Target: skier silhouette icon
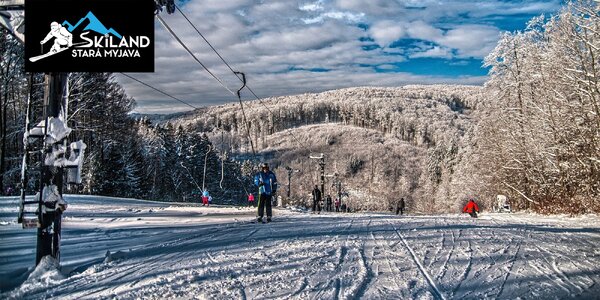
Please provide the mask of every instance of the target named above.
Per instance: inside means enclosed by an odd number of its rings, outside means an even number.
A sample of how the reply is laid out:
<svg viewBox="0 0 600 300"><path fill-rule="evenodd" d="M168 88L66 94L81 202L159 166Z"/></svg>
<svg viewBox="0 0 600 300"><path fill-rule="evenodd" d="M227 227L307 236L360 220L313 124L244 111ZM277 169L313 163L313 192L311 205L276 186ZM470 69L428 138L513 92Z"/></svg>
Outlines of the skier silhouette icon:
<svg viewBox="0 0 600 300"><path fill-rule="evenodd" d="M42 45L46 44L50 39L54 38L54 43L49 52L35 57L31 57L29 60L32 62L39 60L58 53L68 49L73 45L72 41L73 37L71 33L67 29L56 22L52 22L50 26L51 28L50 32L46 36L40 43ZM43 45L42 48L43 51Z"/></svg>
<svg viewBox="0 0 600 300"><path fill-rule="evenodd" d="M50 27L52 27L50 31L46 36L40 43L43 45L44 44L54 37L55 38L54 43L50 51L51 52L59 52L63 48L67 48L72 46L72 35L67 29L63 27L57 22L52 22Z"/></svg>

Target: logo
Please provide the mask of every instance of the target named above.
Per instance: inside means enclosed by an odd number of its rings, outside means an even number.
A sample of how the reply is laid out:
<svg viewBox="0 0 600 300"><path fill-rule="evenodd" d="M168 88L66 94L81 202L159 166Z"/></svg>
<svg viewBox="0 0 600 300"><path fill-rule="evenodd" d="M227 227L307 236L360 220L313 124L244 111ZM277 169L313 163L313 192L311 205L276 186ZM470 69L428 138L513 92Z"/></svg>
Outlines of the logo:
<svg viewBox="0 0 600 300"><path fill-rule="evenodd" d="M154 0L149 0L26 0L26 61L25 66L27 72L154 72Z"/></svg>

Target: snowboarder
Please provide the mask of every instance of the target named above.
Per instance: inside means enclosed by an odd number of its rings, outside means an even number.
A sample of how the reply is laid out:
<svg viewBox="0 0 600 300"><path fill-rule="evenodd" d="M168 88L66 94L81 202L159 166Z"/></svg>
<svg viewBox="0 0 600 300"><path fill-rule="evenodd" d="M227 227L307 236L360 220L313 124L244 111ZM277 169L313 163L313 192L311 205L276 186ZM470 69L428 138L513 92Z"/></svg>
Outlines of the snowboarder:
<svg viewBox="0 0 600 300"><path fill-rule="evenodd" d="M476 218L477 218L477 213L479 212L479 208L472 198L468 202L463 209L463 213L469 213L471 217Z"/></svg>
<svg viewBox="0 0 600 300"><path fill-rule="evenodd" d="M248 196L248 205L254 207L255 207L255 199L253 194L251 193L249 193Z"/></svg>
<svg viewBox="0 0 600 300"><path fill-rule="evenodd" d="M405 207L405 203L404 198L401 198L396 204L396 215L401 214L399 215L403 215L403 214Z"/></svg>
<svg viewBox="0 0 600 300"><path fill-rule="evenodd" d="M327 195L326 198L326 211L330 212L333 211L332 206L332 199L330 195Z"/></svg>
<svg viewBox="0 0 600 300"><path fill-rule="evenodd" d="M313 213L317 211L317 208L320 213L320 205L321 197L321 192L316 184L315 187L312 192L313 202L312 209Z"/></svg>
<svg viewBox="0 0 600 300"><path fill-rule="evenodd" d="M51 53L55 53L63 50L72 46L72 35L67 29L63 27L57 22L52 22L50 26L51 28L50 32L46 36L40 43L43 45L44 44L54 37L55 38L54 43L50 51Z"/></svg>
<svg viewBox="0 0 600 300"><path fill-rule="evenodd" d="M335 210L336 212L340 212L340 199L338 198L336 198L335 203Z"/></svg>
<svg viewBox="0 0 600 300"><path fill-rule="evenodd" d="M257 215L258 222L264 222L263 220L265 209L266 207L267 222L271 222L272 214L272 196L276 193L277 187L277 180L275 174L269 170L269 167L267 163L263 163L261 166L263 170L255 175L254 181L255 185L259 187L258 212L258 217Z"/></svg>

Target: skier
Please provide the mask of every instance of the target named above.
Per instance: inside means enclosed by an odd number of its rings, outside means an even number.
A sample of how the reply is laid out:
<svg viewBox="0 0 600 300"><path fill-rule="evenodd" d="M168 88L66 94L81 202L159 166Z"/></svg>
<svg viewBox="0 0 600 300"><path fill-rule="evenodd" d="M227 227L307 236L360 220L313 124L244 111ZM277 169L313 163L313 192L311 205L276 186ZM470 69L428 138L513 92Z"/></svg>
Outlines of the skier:
<svg viewBox="0 0 600 300"><path fill-rule="evenodd" d="M55 53L72 46L72 35L67 29L63 27L57 22L52 22L50 26L51 28L50 32L46 36L40 43L43 45L44 44L54 37L55 38L54 43L49 52Z"/></svg>
<svg viewBox="0 0 600 300"><path fill-rule="evenodd" d="M207 190L204 190L202 194L202 200L203 206L209 206L209 196L210 196Z"/></svg>
<svg viewBox="0 0 600 300"><path fill-rule="evenodd" d="M336 212L340 212L340 199L338 198L336 198L335 203L335 210Z"/></svg>
<svg viewBox="0 0 600 300"><path fill-rule="evenodd" d="M264 224L263 218L265 209L266 207L267 222L271 222L272 214L272 195L276 193L277 187L277 180L275 174L269 170L269 167L267 163L263 163L261 166L263 170L255 175L254 181L255 185L259 187L258 214L257 218L259 222L263 222Z"/></svg>
<svg viewBox="0 0 600 300"><path fill-rule="evenodd" d="M252 193L249 193L248 196L248 205L254 207L255 207L255 202L253 201L255 201L254 197Z"/></svg>
<svg viewBox="0 0 600 300"><path fill-rule="evenodd" d="M403 214L405 207L405 203L404 198L401 198L399 202L396 203L396 215L401 214L399 215L403 215Z"/></svg>
<svg viewBox="0 0 600 300"><path fill-rule="evenodd" d="M333 211L332 206L332 199L330 195L327 195L326 198L326 211L330 212Z"/></svg>
<svg viewBox="0 0 600 300"><path fill-rule="evenodd" d="M477 218L477 213L479 212L479 208L472 198L468 202L463 209L463 213L469 213L471 217L476 218Z"/></svg>
<svg viewBox="0 0 600 300"><path fill-rule="evenodd" d="M320 213L321 192L318 187L316 184L315 187L313 191L312 192L313 202L312 209L313 213L317 211L317 209L318 209Z"/></svg>

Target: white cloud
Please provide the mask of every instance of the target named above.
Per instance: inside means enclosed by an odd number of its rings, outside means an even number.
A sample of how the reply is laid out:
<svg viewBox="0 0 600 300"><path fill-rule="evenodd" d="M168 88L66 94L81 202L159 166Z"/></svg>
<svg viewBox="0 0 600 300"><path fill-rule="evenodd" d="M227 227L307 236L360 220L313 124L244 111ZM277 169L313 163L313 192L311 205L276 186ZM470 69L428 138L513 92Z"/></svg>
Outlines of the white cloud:
<svg viewBox="0 0 600 300"><path fill-rule="evenodd" d="M424 40L433 41L440 39L443 35L443 31L423 21L419 20L420 21L411 22L407 27L407 32L409 36L416 39L420 39Z"/></svg>
<svg viewBox="0 0 600 300"><path fill-rule="evenodd" d="M397 69L394 64L411 58L424 57L453 58L482 57L494 47L500 30L486 22L512 14L549 12L557 9L559 0L528 0L509 2L501 0L421 0L317 0L283 1L227 0L192 0L180 6L191 20L235 70L246 72L251 87L261 96L292 94L353 86L395 86L410 83L456 83L481 84L485 77L418 76L407 73L377 73L372 66L392 71ZM149 84L199 106L232 101L236 99L205 72L157 22L155 46L155 74L133 74ZM239 88L240 82L178 13L169 16L163 12L162 16L203 63L232 90ZM127 92L138 100L138 111L156 112L187 108L149 89L123 77L119 77ZM392 43L404 37L426 41L406 48L388 48ZM314 68L330 70L322 73L306 71ZM358 23L367 25L367 31L358 27ZM372 48L373 41L383 48Z"/></svg>
<svg viewBox="0 0 600 300"><path fill-rule="evenodd" d="M351 23L358 23L364 19L364 14L360 13L361 14L355 14L347 12L331 11L330 12L326 12L319 15L315 17L302 19L306 24L310 24L321 23L328 19L343 20L347 21Z"/></svg>
<svg viewBox="0 0 600 300"><path fill-rule="evenodd" d="M393 0L371 0L367 1L361 0L336 0L335 3L336 6L342 9L358 11L371 15L387 15L385 16L396 15L405 10L405 8L401 1Z"/></svg>
<svg viewBox="0 0 600 300"><path fill-rule="evenodd" d="M457 49L459 57L476 57L481 58L487 55L495 46L499 38L500 30L496 27L484 25L459 25L447 32L444 36L437 40L434 40L439 44L450 48Z"/></svg>
<svg viewBox="0 0 600 300"><path fill-rule="evenodd" d="M377 44L383 47L386 47L398 40L405 37L407 33L406 24L402 23L398 23L393 21L385 20L374 23L369 29L370 36L374 39Z"/></svg>
<svg viewBox="0 0 600 300"><path fill-rule="evenodd" d="M448 57L451 52L449 49L455 49L459 57L470 57L483 58L494 48L499 38L500 30L495 27L487 25L457 25L445 32L423 21L417 21L409 23L385 20L375 23L368 31L377 44L383 47L387 47L396 41L406 38L418 39L432 42L443 47L439 47L432 49L427 49L427 53L420 54L413 54L412 57Z"/></svg>
<svg viewBox="0 0 600 300"><path fill-rule="evenodd" d="M420 58L424 57L439 58L451 58L452 56L452 52L449 48L437 46L435 46L430 49L412 54L411 53L410 58Z"/></svg>
<svg viewBox="0 0 600 300"><path fill-rule="evenodd" d="M323 1L321 0L318 1L313 3L308 3L300 6L299 9L305 11L319 11L323 10Z"/></svg>

